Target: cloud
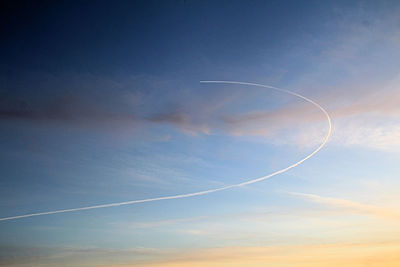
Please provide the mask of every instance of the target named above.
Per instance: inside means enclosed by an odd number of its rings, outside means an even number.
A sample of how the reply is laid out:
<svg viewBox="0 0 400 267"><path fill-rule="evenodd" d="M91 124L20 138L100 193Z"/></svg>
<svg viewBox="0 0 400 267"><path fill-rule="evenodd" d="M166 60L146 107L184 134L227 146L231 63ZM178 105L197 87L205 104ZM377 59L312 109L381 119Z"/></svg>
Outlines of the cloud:
<svg viewBox="0 0 400 267"><path fill-rule="evenodd" d="M210 126L205 122L200 121L196 122L193 117L189 115L191 113L180 110L176 109L177 110L166 111L162 113L158 113L153 115L145 119L153 123L170 124L178 128L185 133L193 135L198 134L196 133L210 134Z"/></svg>
<svg viewBox="0 0 400 267"><path fill-rule="evenodd" d="M316 109L306 103L295 102L271 108L263 108L254 103L259 103L260 94L253 94L242 88L206 87L198 92L194 88L177 89L172 81L163 81L155 77L120 77L113 79L91 75L38 73L40 74L26 74L13 78L8 78L6 85L0 92L0 121L6 122L23 121L45 126L56 123L76 127L94 127L116 133L129 129L138 130L150 130L154 126L168 125L185 134L191 135L206 134L204 135L223 134L241 137L255 137L260 140L277 144L291 144L307 147L315 146L324 135L320 132L324 118ZM321 94L322 90L304 93L321 103L331 114L335 124L335 129L332 144L338 145L367 147L367 148L396 151L400 148L398 120L400 95L398 90L399 76L382 84L355 83L335 88L330 85L324 85L328 90ZM266 102L271 101L266 96Z"/></svg>
<svg viewBox="0 0 400 267"><path fill-rule="evenodd" d="M344 92L344 88L338 88L333 96L330 91L318 97L320 103L325 107L331 115L334 123L334 132L331 144L342 146L353 146L390 151L399 151L400 145L400 132L398 115L400 114L400 95L398 90L399 78L395 78L384 85L369 85L360 92L356 89ZM238 114L223 116L224 127L230 134L241 136L251 135L265 137L271 142L282 144L296 144L302 146L315 146L322 137L321 126L324 118L311 107L303 104L295 104L268 111L261 110Z"/></svg>
<svg viewBox="0 0 400 267"><path fill-rule="evenodd" d="M174 266L238 266L266 266L266 264L273 266L301 266L335 266L340 265L352 267L369 266L396 266L400 259L400 242L357 242L291 245L220 247L216 248L172 249L136 248L128 249L75 248L62 247L54 248L47 248L47 252L38 257L38 251L45 251L46 247L1 247L7 251L13 249L15 257L3 260L0 266L72 266L124 266L128 267L151 266L167 267Z"/></svg>
<svg viewBox="0 0 400 267"><path fill-rule="evenodd" d="M388 121L385 123L367 121L363 123L364 120L350 120L345 122L341 122L337 127L341 126L340 132L338 130L335 139L335 143L339 142L345 146L356 146L366 148L378 149L380 150L398 152L400 148L400 128L397 123L392 123Z"/></svg>
<svg viewBox="0 0 400 267"><path fill-rule="evenodd" d="M292 195L301 197L316 203L324 205L342 210L346 212L352 212L358 214L362 214L373 217L386 220L388 219L393 220L400 223L400 210L382 208L377 206L364 204L343 199L338 198L324 197L318 195L293 192L289 193Z"/></svg>
<svg viewBox="0 0 400 267"><path fill-rule="evenodd" d="M0 246L0 266L67 266L87 266L100 265L108 262L111 264L116 261L130 261L134 259L138 261L146 259L150 256L154 259L157 255L161 255L164 253L157 249L140 247L128 249L114 249L91 247L77 247L57 246L53 247L45 246Z"/></svg>
<svg viewBox="0 0 400 267"><path fill-rule="evenodd" d="M316 245L281 246L259 247L232 247L201 249L172 255L165 259L152 263L121 264L116 266L159 266L163 267L176 266L260 266L300 266L335 266L340 265L352 267L368 265L369 266L395 266L396 262L400 259L399 255L400 247L399 243L364 243L360 244L354 243L340 243L336 244Z"/></svg>
<svg viewBox="0 0 400 267"><path fill-rule="evenodd" d="M117 224L125 229L127 228L132 229L140 229L153 228L162 227L168 225L178 224L190 222L198 221L208 218L205 216L195 216L197 217L180 218L176 219L172 219L155 221L137 222L128 223L121 225Z"/></svg>
<svg viewBox="0 0 400 267"><path fill-rule="evenodd" d="M322 149L326 144L330 137L332 128L331 119L329 115L324 108L323 108L317 103L301 95L285 90L273 87L258 84L254 84L235 81L201 81L207 83L237 84L246 85L251 85L259 87L269 88L299 97L314 105L316 107L323 113L327 120L328 126L327 134L320 145L309 154L298 161L286 167L261 177L252 179L239 183L223 186L217 188L190 193L165 196L154 198L149 198L138 200L120 202L76 208L34 213L9 217L0 218L1 221L11 220L29 217L63 213L94 209L127 205L131 205L139 203L158 201L198 196L223 191L237 187L241 187L266 180L274 176L284 173L291 169L296 167L312 157Z"/></svg>
<svg viewBox="0 0 400 267"><path fill-rule="evenodd" d="M46 125L53 123L60 123L78 127L107 126L117 126L114 130L125 128L144 128L153 125L170 125L187 134L194 135L198 133L210 134L210 128L214 123L212 113L235 99L235 94L224 94L220 92L200 92L194 97L187 92L193 89L174 89L174 82L164 82L155 77L134 77L126 76L113 79L85 74L61 74L54 75L47 73L23 73L15 77L10 75L5 78L6 82L4 87L0 89L0 121L6 122L23 121Z"/></svg>
<svg viewBox="0 0 400 267"><path fill-rule="evenodd" d="M130 92L126 90L108 79L96 77L88 75L66 75L50 76L42 73L34 77L18 77L22 80L18 82L10 79L7 86L0 91L0 120L21 120L37 122L58 122L83 125L87 124L91 125L103 122L114 123L133 123L137 120L135 112L135 105L138 105L139 97L134 91Z"/></svg>

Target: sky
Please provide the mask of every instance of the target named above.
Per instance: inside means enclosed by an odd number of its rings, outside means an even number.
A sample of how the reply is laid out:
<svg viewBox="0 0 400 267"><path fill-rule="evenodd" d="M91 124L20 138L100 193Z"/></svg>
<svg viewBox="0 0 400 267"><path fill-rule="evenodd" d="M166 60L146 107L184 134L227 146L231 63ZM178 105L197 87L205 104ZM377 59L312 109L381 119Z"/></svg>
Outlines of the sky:
<svg viewBox="0 0 400 267"><path fill-rule="evenodd" d="M318 153L298 166L261 182L198 196L6 220L0 220L0 266L141 266L283 266L396 266L400 260L400 57L400 5L397 1L120 1L4 1L0 6L0 219L29 214L192 193L224 187L265 176L294 164L316 150L329 132L326 117L317 107L301 98L279 91L242 84L199 83L203 80L237 81L267 85L295 92L320 104L330 115L333 127L329 141Z"/></svg>

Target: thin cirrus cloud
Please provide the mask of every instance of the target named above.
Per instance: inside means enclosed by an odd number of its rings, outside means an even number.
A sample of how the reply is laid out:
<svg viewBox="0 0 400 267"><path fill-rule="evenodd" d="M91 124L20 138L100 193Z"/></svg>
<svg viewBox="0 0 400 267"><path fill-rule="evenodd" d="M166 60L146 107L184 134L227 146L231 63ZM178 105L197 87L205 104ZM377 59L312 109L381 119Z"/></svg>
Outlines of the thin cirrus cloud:
<svg viewBox="0 0 400 267"><path fill-rule="evenodd" d="M40 90L40 96L18 95L18 91L7 90L0 93L0 121L28 121L38 123L62 123L79 127L88 127L98 125L117 124L126 127L145 127L145 125L170 125L187 134L195 135L199 133L208 134L219 131L235 135L258 135L287 127L299 120L299 116L303 116L302 120L309 120L313 114L310 107L302 106L299 113L299 107L287 107L272 111L252 111L248 113L232 114L223 111L225 107L231 105L233 101L239 98L240 92L221 94L210 93L208 97L192 98L177 95L173 98L174 104L167 101L153 100L163 98L156 90L149 93L138 93L139 89L123 89L127 87L138 87L128 80L121 80L119 88L112 84L99 85L97 81L101 78L86 77L82 83L70 82L69 92L52 92L51 88L59 86L63 78L53 77L52 81Z"/></svg>
<svg viewBox="0 0 400 267"><path fill-rule="evenodd" d="M318 125L324 117L311 107L302 103L288 105L270 110L255 108L240 112L229 110L232 105L238 103L245 92L239 91L221 91L217 90L205 93L201 97L182 95L180 90L166 100L163 100L163 86L168 87L171 83L158 81L151 83L145 77L140 81L127 77L122 77L113 80L89 75L50 76L42 74L35 78L18 83L10 81L10 88L0 91L0 121L27 121L42 125L60 123L75 127L112 127L113 131L120 131L126 129L144 129L157 125L169 125L181 132L189 135L222 133L235 136L255 136L264 138L270 142L294 144L302 146L313 146L318 138ZM359 84L337 88L333 91L329 90L315 97L326 106L336 122L333 144L340 145L355 145L386 150L400 146L399 140L400 132L396 119L400 111L399 105L400 97L397 89L398 79L393 79L385 84L368 84L360 94ZM28 95L23 89L27 86L36 87L40 94ZM289 136L283 134L287 129L291 129ZM343 95L347 96L343 103ZM16 89L12 89L12 84Z"/></svg>
<svg viewBox="0 0 400 267"><path fill-rule="evenodd" d="M350 212L358 214L362 214L376 218L394 221L400 223L400 210L391 209L378 207L373 205L364 204L339 198L325 197L314 194L309 194L294 192L290 192L289 194L306 199L313 202L335 208L339 209L345 212Z"/></svg>
<svg viewBox="0 0 400 267"><path fill-rule="evenodd" d="M70 265L79 266L83 266L82 263L86 263L92 266L98 266L107 262L111 264L115 263L115 258L118 258L120 262L136 260L142 261L147 259L150 257L157 257L164 254L160 249L140 247L125 249L107 249L95 247L76 247L60 246L56 247L44 246L0 246L0 266L53 266L64 265L66 260Z"/></svg>
<svg viewBox="0 0 400 267"><path fill-rule="evenodd" d="M344 92L345 88L336 90L336 95L329 91L324 95L319 96L320 101L325 105L335 121L334 134L332 144L342 146L361 146L367 148L383 150L396 150L400 145L399 139L400 131L398 117L400 113L398 86L397 80L393 80L385 86L380 85L370 86L368 90L364 90L360 95L357 89ZM276 142L294 143L303 146L313 145L318 138L317 134L318 128L313 126L321 122L322 116L305 105L298 104L293 106L288 106L272 111L253 111L245 114L229 115L223 118L227 131L235 135L250 135L270 137ZM286 140L276 133L281 133L283 129L295 129ZM344 93L347 97L347 101L343 103L341 100ZM302 128L305 124L312 127ZM379 91L375 88L384 88Z"/></svg>
<svg viewBox="0 0 400 267"><path fill-rule="evenodd" d="M214 94L211 100L198 99L180 95L180 91L177 93L164 88L172 85L158 81L153 78L139 78L123 77L113 80L97 76L72 74L68 75L52 75L40 73L33 78L28 75L19 77L22 81L10 80L0 91L0 121L6 122L21 121L46 124L60 123L76 127L107 126L111 124L131 128L161 124L162 125L168 124L186 133L191 134L201 133L208 134L211 122L204 117L211 117L212 113L231 101L234 95ZM196 114L183 105L189 101L191 107L196 109ZM31 88L30 92L27 88Z"/></svg>
<svg viewBox="0 0 400 267"><path fill-rule="evenodd" d="M159 260L154 263L135 263L131 264L127 263L115 266L160 266L164 267L177 266L246 266L265 266L266 262L274 266L336 266L340 264L347 266L362 266L366 263L372 266L394 266L399 259L398 252L400 248L399 243L370 243L345 243L302 245L259 247L231 247L219 248L199 249L195 251L189 251L185 253L181 253ZM369 257L363 256L368 252Z"/></svg>
<svg viewBox="0 0 400 267"><path fill-rule="evenodd" d="M271 265L279 267L288 266L312 267L323 266L337 266L338 264L351 267L367 266L384 266L395 267L400 259L400 243L393 242L344 242L321 244L283 245L261 246L233 246L190 249L177 249L171 248L164 250L149 248L117 249L79 248L66 248L50 249L39 257L35 257L37 248L25 248L19 253L25 253L25 257L11 258L6 261L7 266L31 266L32 262L37 263L37 266L52 266L65 263L80 263L81 267L83 262L89 266L103 267L107 266L130 267L158 266L162 267L183 266L204 266L208 267L227 266L239 267L244 266L265 266L266 262ZM26 250L31 251L32 256L26 256Z"/></svg>
<svg viewBox="0 0 400 267"><path fill-rule="evenodd" d="M20 96L10 91L2 93L0 97L0 119L4 121L9 120L22 120L36 122L59 122L73 124L79 124L85 122L93 123L118 121L123 122L133 122L137 120L136 115L125 110L121 110L115 109L115 105L91 96L91 92L69 92L54 94L45 91L41 93L40 97ZM105 99L112 100L116 103L122 103L117 98L109 93L102 92Z"/></svg>
<svg viewBox="0 0 400 267"><path fill-rule="evenodd" d="M189 115L189 113L179 109L174 109L176 110L167 111L149 116L146 120L152 123L157 124L168 124L172 125L176 127L183 132L188 134L195 135L198 133L210 134L210 126L207 122L199 120L196 121L193 117Z"/></svg>
<svg viewBox="0 0 400 267"><path fill-rule="evenodd" d="M200 221L209 218L206 216L195 216L197 217L179 218L175 219L171 219L155 221L149 221L137 222L125 224L125 223L115 225L118 227L122 227L125 229L127 228L132 230L135 229L144 229L151 228L164 227L168 225L174 225L184 223Z"/></svg>

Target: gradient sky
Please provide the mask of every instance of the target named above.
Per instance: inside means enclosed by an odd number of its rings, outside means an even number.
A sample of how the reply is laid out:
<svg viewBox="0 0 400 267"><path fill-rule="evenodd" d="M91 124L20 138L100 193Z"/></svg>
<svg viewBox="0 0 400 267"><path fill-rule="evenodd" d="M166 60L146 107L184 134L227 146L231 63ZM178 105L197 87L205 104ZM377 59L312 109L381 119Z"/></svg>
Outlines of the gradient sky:
<svg viewBox="0 0 400 267"><path fill-rule="evenodd" d="M200 84L199 80L231 80L266 84L294 91L315 100L328 110L333 120L333 133L328 145L311 159L290 171L260 183L207 195L109 208L0 221L0 266L329 266L397 266L400 258L400 5L397 1L187 1L5 1L0 10L0 218L33 213L195 192L241 182L266 175L294 163L313 151L322 141L328 130L323 114L309 103L289 95L265 89L242 85Z"/></svg>

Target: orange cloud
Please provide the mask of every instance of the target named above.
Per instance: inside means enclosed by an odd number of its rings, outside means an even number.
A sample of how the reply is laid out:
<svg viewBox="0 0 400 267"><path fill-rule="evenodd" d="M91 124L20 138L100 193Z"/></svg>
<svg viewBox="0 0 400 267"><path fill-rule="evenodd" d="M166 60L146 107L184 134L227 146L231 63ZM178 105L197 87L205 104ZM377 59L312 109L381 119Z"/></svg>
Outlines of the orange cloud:
<svg viewBox="0 0 400 267"><path fill-rule="evenodd" d="M338 198L324 197L318 195L312 194L296 193L292 192L290 194L302 197L314 202L334 207L348 211L352 211L352 212L365 214L370 216L379 218L395 220L395 221L400 222L400 214L399 210L388 209L375 206L371 205L364 204L343 199Z"/></svg>
<svg viewBox="0 0 400 267"><path fill-rule="evenodd" d="M393 243L360 243L356 244L348 243L317 245L282 246L260 247L234 247L206 249L188 252L181 251L167 258L153 262L113 265L107 266L126 266L137 267L142 266L151 267L155 266L160 267L181 267L186 266L219 267L224 266L235 267L252 266L256 267L260 266L289 267L335 267L339 265L349 267L362 267L366 266L375 267L392 267L397 266L400 261L400 242Z"/></svg>

